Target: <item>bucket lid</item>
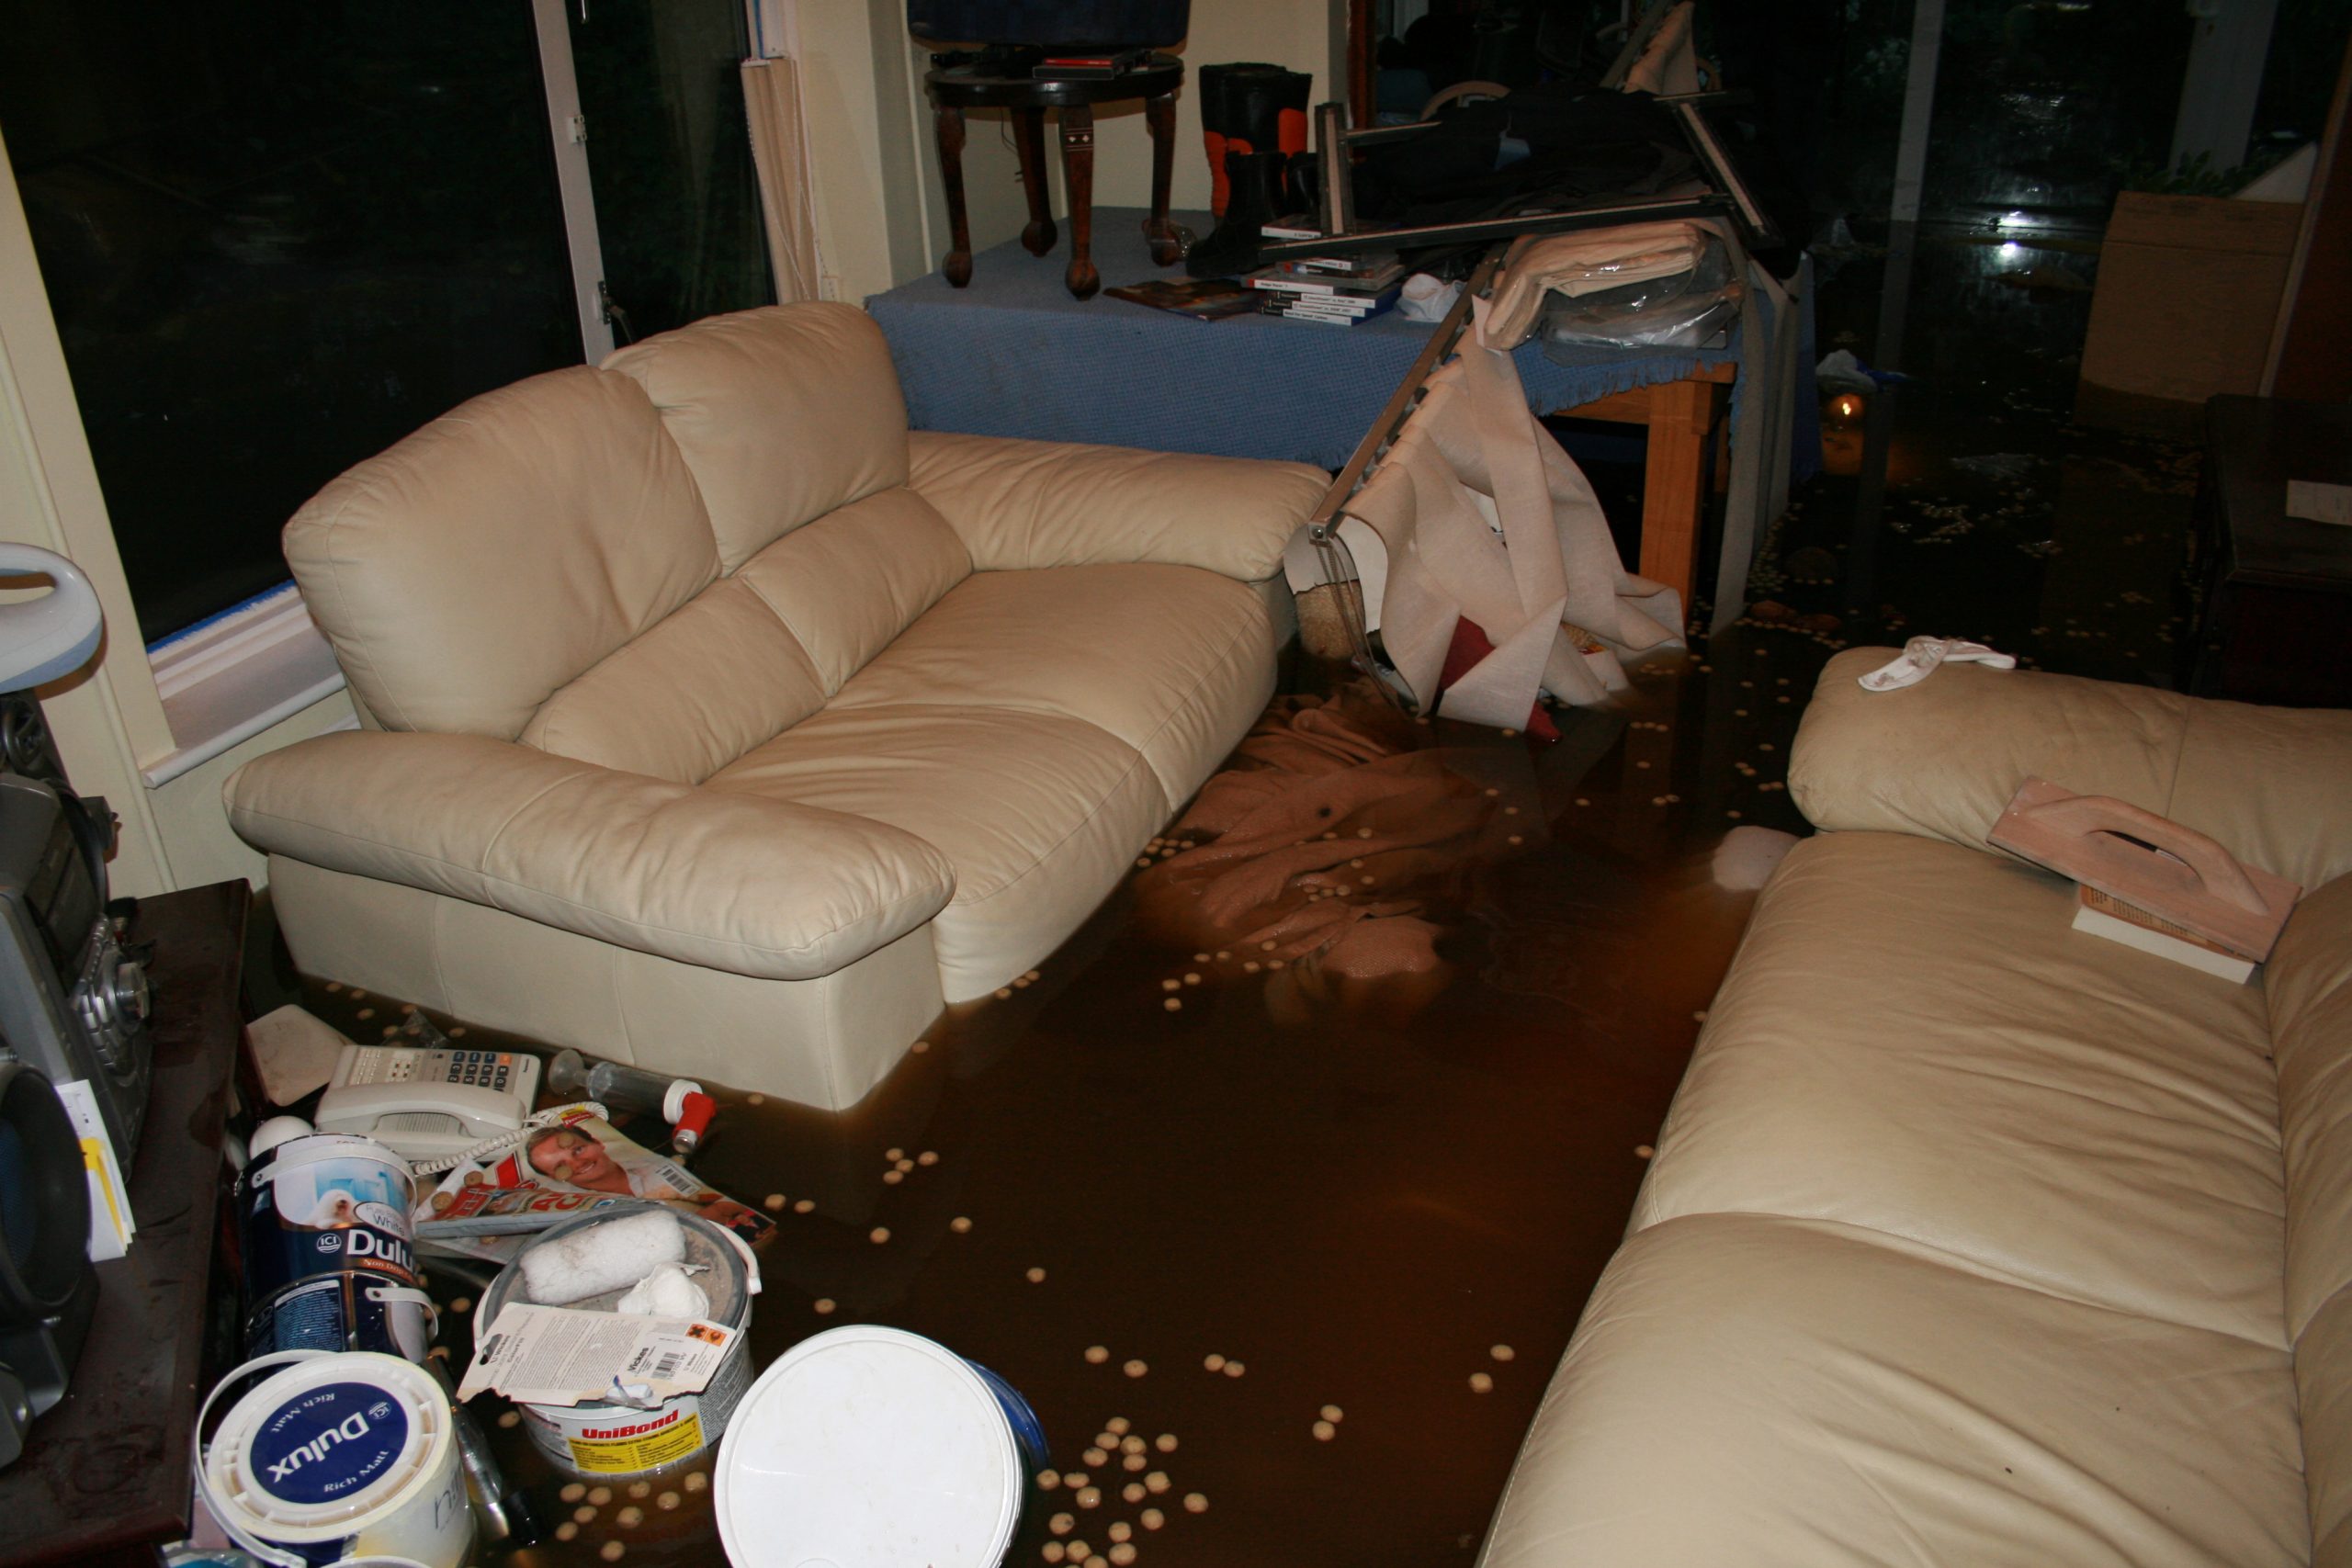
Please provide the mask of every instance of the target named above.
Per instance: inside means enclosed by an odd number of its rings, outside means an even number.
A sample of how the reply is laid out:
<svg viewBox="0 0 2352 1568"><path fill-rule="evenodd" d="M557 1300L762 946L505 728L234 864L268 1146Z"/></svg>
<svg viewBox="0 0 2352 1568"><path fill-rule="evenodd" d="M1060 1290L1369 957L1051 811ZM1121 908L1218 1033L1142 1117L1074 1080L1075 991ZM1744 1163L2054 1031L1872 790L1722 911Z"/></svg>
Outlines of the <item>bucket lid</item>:
<svg viewBox="0 0 2352 1568"><path fill-rule="evenodd" d="M969 1363L930 1339L885 1326L847 1325L807 1338L773 1363L749 1390L727 1427L715 1476L715 1506L722 1543L734 1568L995 1568L1011 1543L1028 1483L1011 1426L996 1397Z"/></svg>
<svg viewBox="0 0 2352 1568"><path fill-rule="evenodd" d="M429 1373L400 1358L371 1352L350 1352L306 1359L255 1385L230 1408L205 1456L209 1501L243 1515L234 1522L265 1538L293 1542L352 1534L360 1521L438 1470L454 1438L447 1397Z"/></svg>

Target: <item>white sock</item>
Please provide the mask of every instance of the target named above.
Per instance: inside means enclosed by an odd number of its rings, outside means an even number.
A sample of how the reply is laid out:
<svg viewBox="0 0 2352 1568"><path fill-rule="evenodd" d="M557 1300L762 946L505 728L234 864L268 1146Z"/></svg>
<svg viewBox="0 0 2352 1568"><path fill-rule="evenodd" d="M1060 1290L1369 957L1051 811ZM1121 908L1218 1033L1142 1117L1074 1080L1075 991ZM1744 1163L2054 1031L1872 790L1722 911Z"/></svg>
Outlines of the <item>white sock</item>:
<svg viewBox="0 0 2352 1568"><path fill-rule="evenodd" d="M1898 659L1857 679L1864 690L1884 692L1914 685L1944 662L1976 662L2000 669L2014 669L2016 657L1997 652L1984 644L1961 639L1921 637L1910 638Z"/></svg>

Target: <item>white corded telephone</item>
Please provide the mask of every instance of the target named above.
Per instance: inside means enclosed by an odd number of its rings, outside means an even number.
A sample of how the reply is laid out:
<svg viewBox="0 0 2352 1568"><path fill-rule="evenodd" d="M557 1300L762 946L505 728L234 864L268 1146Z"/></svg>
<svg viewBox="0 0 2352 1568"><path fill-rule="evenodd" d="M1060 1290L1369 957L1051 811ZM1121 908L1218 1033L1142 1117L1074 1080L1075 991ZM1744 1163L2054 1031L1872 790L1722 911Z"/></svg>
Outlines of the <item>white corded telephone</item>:
<svg viewBox="0 0 2352 1568"><path fill-rule="evenodd" d="M522 1129L537 1100L542 1066L539 1057L522 1052L353 1045L342 1050L318 1110L317 1131L323 1134L354 1134L372 1137L415 1164L442 1161L492 1140L508 1141Z"/></svg>

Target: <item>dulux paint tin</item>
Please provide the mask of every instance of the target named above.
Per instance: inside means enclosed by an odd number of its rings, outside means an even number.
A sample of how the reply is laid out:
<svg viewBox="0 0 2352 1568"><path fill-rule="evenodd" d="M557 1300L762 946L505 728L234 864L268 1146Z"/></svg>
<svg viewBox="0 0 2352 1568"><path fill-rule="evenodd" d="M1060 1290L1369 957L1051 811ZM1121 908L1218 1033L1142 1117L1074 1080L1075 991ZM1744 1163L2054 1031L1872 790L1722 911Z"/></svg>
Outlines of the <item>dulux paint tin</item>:
<svg viewBox="0 0 2352 1568"><path fill-rule="evenodd" d="M407 1163L373 1139L340 1134L310 1134L277 1143L254 1160L241 1180L239 1213L246 1302L245 1337L249 1356L290 1349L357 1350L423 1359L432 1333L433 1309L415 1265L412 1218L415 1188Z"/></svg>
<svg viewBox="0 0 2352 1568"><path fill-rule="evenodd" d="M369 1352L288 1351L255 1359L224 1378L198 1415L195 1469L203 1500L225 1532L250 1552L282 1568L351 1561L411 1563L425 1568L460 1568L472 1544L472 1520L447 1394L431 1374L401 1358ZM228 1390L264 1371L269 1374L233 1400L207 1443L204 1431L213 1405Z"/></svg>
<svg viewBox="0 0 2352 1568"><path fill-rule="evenodd" d="M515 1407L535 1444L558 1466L574 1473L606 1478L639 1475L694 1458L719 1440L749 1382L752 1298L759 1290L758 1269L746 1245L722 1227L694 1214L681 1213L686 1264L706 1266L694 1277L709 1298L708 1320L737 1331L710 1382L699 1393L678 1395L649 1409L616 1404L594 1403L567 1406L517 1402ZM520 1268L510 1262L485 1293L474 1317L475 1348L479 1353L495 1333L498 1314L510 1301L530 1301ZM639 1212L628 1207L569 1220L535 1235L528 1247L545 1246ZM617 1291L565 1304L580 1310L610 1310L623 1292Z"/></svg>
<svg viewBox="0 0 2352 1568"><path fill-rule="evenodd" d="M1034 1473L1048 1462L1045 1435L1027 1401L995 1373L921 1336L883 1326L846 1325L805 1339L770 1365L750 1391L722 1442L714 1475L715 1510L727 1558L738 1568L995 1568L1011 1546Z"/></svg>

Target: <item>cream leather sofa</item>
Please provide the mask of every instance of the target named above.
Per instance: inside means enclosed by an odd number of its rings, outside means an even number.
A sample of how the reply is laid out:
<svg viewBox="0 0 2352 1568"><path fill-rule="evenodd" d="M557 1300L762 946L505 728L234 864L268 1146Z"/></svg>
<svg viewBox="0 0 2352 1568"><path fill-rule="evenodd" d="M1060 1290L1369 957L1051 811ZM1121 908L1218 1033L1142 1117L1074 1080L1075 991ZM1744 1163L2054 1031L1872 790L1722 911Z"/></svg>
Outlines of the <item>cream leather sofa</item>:
<svg viewBox="0 0 2352 1568"><path fill-rule="evenodd" d="M1527 1438L1482 1557L1488 1568L1883 1564L2285 1564L2352 1561L2352 714L2258 709L2055 676L1948 666L1909 691L1866 694L1853 679L1892 650L1855 649L1830 662L1798 737L1791 787L1821 834L1797 846L1763 892L1668 1120L1624 1243L1597 1287ZM1983 847L1983 834L2028 773L2172 815L2308 889L2269 964L2244 987L2071 930L2073 885Z"/></svg>
<svg viewBox="0 0 2352 1568"><path fill-rule="evenodd" d="M1292 613L1279 571L1283 545L1328 482L1312 468L910 432L884 339L860 310L805 304L717 318L475 399L327 486L284 530L288 560L370 728L304 741L245 765L225 792L235 829L268 854L274 906L299 967L493 1027L833 1108L857 1101L949 1002L984 996L1041 962L1091 910L1261 711Z"/></svg>

